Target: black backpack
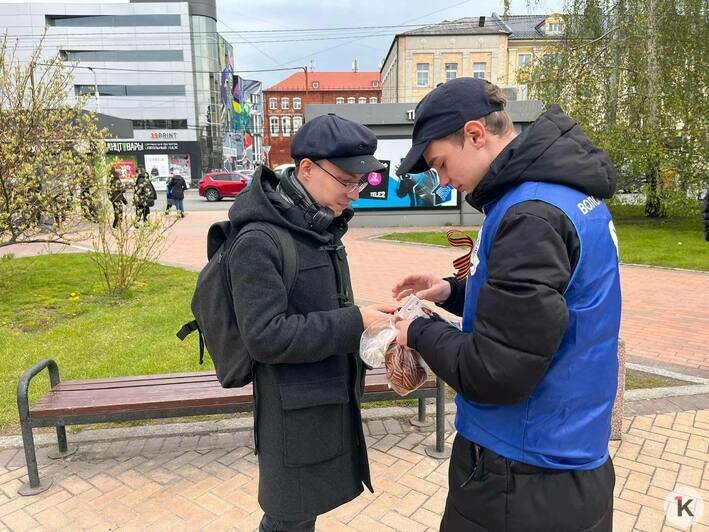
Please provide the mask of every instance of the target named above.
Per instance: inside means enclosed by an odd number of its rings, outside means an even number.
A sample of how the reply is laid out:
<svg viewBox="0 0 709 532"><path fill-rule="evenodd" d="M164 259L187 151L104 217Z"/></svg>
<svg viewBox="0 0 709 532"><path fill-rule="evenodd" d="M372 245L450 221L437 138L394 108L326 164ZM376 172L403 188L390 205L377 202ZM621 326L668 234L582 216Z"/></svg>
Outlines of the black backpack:
<svg viewBox="0 0 709 532"><path fill-rule="evenodd" d="M282 227L264 222L255 222L248 224L239 231L233 231L229 221L214 223L208 231L207 244L208 263L201 272L198 278L191 305L194 320L185 324L177 334L179 339L183 340L194 331L199 332L200 364L203 363L205 346L214 364L218 380L223 388L240 387L252 381L252 359L245 346L238 327L234 307L229 269L229 265L232 259L231 254L237 240L248 232L261 231L270 236L281 252L283 279L288 295L292 292L298 271L298 259L293 238L289 232Z"/></svg>

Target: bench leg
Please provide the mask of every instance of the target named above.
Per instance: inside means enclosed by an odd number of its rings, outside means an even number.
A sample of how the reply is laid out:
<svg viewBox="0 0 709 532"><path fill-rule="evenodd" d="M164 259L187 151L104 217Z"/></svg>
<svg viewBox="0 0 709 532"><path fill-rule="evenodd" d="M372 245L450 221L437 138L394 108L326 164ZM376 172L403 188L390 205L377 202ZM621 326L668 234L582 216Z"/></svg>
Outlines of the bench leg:
<svg viewBox="0 0 709 532"><path fill-rule="evenodd" d="M24 422L21 426L23 442L28 474L29 482L21 486L18 491L18 495L28 496L35 495L43 492L50 488L52 484L52 480L40 482L32 428L29 423Z"/></svg>
<svg viewBox="0 0 709 532"><path fill-rule="evenodd" d="M426 398L420 397L418 400L418 411L417 416L410 419L410 424L417 427L427 427L432 425L432 421L426 416Z"/></svg>
<svg viewBox="0 0 709 532"><path fill-rule="evenodd" d="M426 453L430 456L437 459L447 459L450 455L450 449L445 444L445 413L446 385L439 377L437 380L436 407L436 443L435 447L426 447Z"/></svg>
<svg viewBox="0 0 709 532"><path fill-rule="evenodd" d="M58 444L58 451L50 451L47 456L52 459L60 459L65 458L72 455L77 451L78 447L74 446L70 450L67 443L66 430L64 425L57 425L56 428Z"/></svg>

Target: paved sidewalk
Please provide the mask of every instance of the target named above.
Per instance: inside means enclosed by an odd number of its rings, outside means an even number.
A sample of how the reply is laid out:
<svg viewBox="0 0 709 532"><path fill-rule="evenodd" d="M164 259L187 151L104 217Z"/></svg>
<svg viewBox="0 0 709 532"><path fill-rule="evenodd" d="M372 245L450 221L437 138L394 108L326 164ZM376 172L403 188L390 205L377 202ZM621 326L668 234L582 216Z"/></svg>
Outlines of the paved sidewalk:
<svg viewBox="0 0 709 532"><path fill-rule="evenodd" d="M46 457L47 447L40 449L40 477L53 478L54 484L47 492L33 497L20 497L15 493L26 476L22 449L0 450L0 530L255 530L262 515L257 502L257 459L253 454L251 431L126 439L81 444L78 453L65 461L53 462ZM623 441L610 444L617 474L614 525L615 532L675 530L664 525L664 499L678 485L693 487L709 504L709 410L632 417L625 420ZM373 532L377 530L411 532L438 529L447 491L448 461L436 461L425 454L424 447L433 443L435 434L411 427L404 419L369 420L364 427L369 447L375 494L367 493L320 518L317 530ZM691 530L709 530L709 510ZM449 431L448 442L452 442L453 433Z"/></svg>
<svg viewBox="0 0 709 532"><path fill-rule="evenodd" d="M621 266L623 306L621 335L625 341L629 356L648 358L658 362L672 363L698 369L709 369L709 283L709 273L694 272L635 266ZM350 263L355 295L361 302L388 302L392 284L407 273L418 271L431 271L443 276L452 275L452 261L461 255L461 250L447 249L419 245L401 244L372 239L378 235L394 231L445 230L439 227L429 228L352 228L345 238ZM211 222L223 219L223 213L189 213L188 218L176 225L172 230L175 241L163 258L164 262L199 270L206 262L206 231Z"/></svg>

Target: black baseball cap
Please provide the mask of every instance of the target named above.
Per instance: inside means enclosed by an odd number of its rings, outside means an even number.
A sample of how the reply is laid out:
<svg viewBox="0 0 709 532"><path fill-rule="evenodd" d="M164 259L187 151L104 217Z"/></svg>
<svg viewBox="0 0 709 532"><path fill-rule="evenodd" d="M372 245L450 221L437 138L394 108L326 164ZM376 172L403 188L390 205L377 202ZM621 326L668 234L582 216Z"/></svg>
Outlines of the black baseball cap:
<svg viewBox="0 0 709 532"><path fill-rule="evenodd" d="M377 138L369 128L331 113L326 115L316 117L304 124L294 136L291 146L291 157L295 160L306 158L315 160L326 159L345 171L354 174L375 172L386 167L374 157L377 146Z"/></svg>
<svg viewBox="0 0 709 532"><path fill-rule="evenodd" d="M443 138L454 133L462 128L469 121L479 119L493 112L502 110L504 105L490 102L486 92L489 82L478 78L463 77L451 80L437 87L420 101L416 108L411 148L397 170L398 175L409 173L418 173L427 171L429 167L424 158L423 154L432 140Z"/></svg>

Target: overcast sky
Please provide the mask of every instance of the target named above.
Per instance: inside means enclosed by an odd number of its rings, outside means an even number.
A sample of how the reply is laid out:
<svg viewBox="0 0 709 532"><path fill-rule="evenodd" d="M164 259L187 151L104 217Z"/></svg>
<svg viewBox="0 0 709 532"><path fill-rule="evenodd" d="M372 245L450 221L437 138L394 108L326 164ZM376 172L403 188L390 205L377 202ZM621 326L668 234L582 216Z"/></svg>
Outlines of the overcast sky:
<svg viewBox="0 0 709 532"><path fill-rule="evenodd" d="M308 65L310 58L314 59L316 71L350 71L353 59L358 59L360 71L377 71L395 35L412 28L375 28L380 26L422 25L465 17L490 16L492 12L502 13L502 0L446 0L439 2L416 0L275 0L261 0L249 4L218 0L218 29L235 48L235 70L267 69ZM511 14L548 13L562 11L564 0L512 0ZM364 27L373 29L332 31L316 31L305 34L292 32L270 33L236 33L242 31L284 30L339 27ZM290 72L244 73L244 77L263 80L265 88L288 76ZM334 40L338 33L347 39ZM263 42L290 39L292 42ZM295 41L291 39L319 39Z"/></svg>

